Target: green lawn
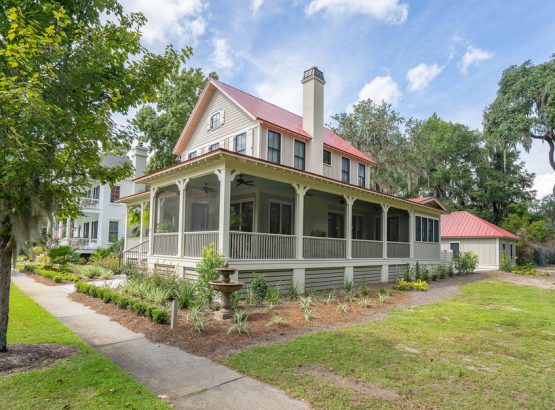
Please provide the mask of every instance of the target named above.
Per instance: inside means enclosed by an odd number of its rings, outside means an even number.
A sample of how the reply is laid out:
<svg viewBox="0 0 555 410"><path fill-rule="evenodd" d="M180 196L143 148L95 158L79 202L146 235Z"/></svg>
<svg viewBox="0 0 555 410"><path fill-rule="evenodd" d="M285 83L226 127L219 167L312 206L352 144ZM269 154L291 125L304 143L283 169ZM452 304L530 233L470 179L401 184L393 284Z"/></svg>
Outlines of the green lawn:
<svg viewBox="0 0 555 410"><path fill-rule="evenodd" d="M286 344L258 347L230 356L228 364L244 373L258 378L305 399L313 406L319 408L387 408L414 407L502 409L520 408L555 409L555 291L498 282L479 282L464 286L462 295L449 301L393 312L383 321L354 326L337 331L321 332L300 337ZM391 390L402 396L395 402L361 391L363 386ZM324 370L324 377L310 371L315 368ZM351 384L340 383L347 379Z"/></svg>
<svg viewBox="0 0 555 410"><path fill-rule="evenodd" d="M11 286L10 319L8 333L8 342L12 344L29 344L53 342L78 346L78 351L75 356L59 361L51 368L4 376L0 376L0 385L1 409L120 409L124 408L137 409L170 409L168 405L160 401L154 394L143 387L112 362L98 354L59 321L40 307L16 287Z"/></svg>

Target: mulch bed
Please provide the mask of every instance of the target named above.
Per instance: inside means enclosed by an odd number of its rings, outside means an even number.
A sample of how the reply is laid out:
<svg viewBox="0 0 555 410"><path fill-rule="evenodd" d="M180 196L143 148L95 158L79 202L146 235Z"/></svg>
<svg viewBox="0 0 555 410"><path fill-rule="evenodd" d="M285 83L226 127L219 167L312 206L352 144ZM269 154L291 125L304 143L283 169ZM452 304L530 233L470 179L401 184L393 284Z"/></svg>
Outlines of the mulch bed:
<svg viewBox="0 0 555 410"><path fill-rule="evenodd" d="M77 347L73 345L51 344L40 344L34 345L22 344L20 345L8 345L8 351L0 353L0 376L21 372L46 368L49 367L58 360L68 357L73 356L77 350Z"/></svg>
<svg viewBox="0 0 555 410"><path fill-rule="evenodd" d="M377 298L372 298L372 302L368 308L363 308L355 302L349 303L349 313L337 312L338 303L325 304L322 300L314 300L312 308L317 317L309 321L305 320L298 301L283 302L274 309L274 313L283 317L288 324L281 326L266 326L273 315L263 307L244 306L240 304L239 308L247 311L248 317L249 334L228 334L227 332L232 323L228 321L223 322L211 318L202 332L198 332L187 322L187 310L180 310L176 329L172 330L168 324L156 324L144 317L139 316L128 310L121 309L112 303L105 304L102 300L78 293L70 294L71 299L90 307L99 313L107 315L113 320L138 333L142 333L152 342L170 345L192 353L220 361L230 354L252 346L271 343L282 343L298 335L318 330L335 328L347 324L358 323L383 318L388 311L409 300L407 293L396 292L382 304Z"/></svg>
<svg viewBox="0 0 555 410"><path fill-rule="evenodd" d="M27 271L24 271L24 273L39 283L49 286L57 286L69 284L74 282L63 280L61 282L57 283L51 279L47 278L35 273Z"/></svg>

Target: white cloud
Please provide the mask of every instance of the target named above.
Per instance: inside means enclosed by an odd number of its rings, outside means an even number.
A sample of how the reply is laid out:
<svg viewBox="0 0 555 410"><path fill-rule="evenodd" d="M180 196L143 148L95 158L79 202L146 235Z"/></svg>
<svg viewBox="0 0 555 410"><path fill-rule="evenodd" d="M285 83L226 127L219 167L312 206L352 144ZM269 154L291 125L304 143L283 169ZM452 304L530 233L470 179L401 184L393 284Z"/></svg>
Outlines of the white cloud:
<svg viewBox="0 0 555 410"><path fill-rule="evenodd" d="M264 1L265 0L251 0L251 3L250 8L252 12L253 16L256 16L261 6L263 5Z"/></svg>
<svg viewBox="0 0 555 410"><path fill-rule="evenodd" d="M469 45L466 52L463 57L461 61L461 72L465 74L468 72L468 68L472 65L476 65L491 58L492 57L492 53L482 49Z"/></svg>
<svg viewBox="0 0 555 410"><path fill-rule="evenodd" d="M221 38L213 38L212 42L214 49L212 55L212 60L215 67L226 70L230 70L235 65L229 51L229 48L226 40Z"/></svg>
<svg viewBox="0 0 555 410"><path fill-rule="evenodd" d="M401 92L399 86L391 76L387 75L388 76L378 76L368 83L363 86L358 95L358 102L369 98L376 103L380 103L384 101L393 105L396 105L401 96Z"/></svg>
<svg viewBox="0 0 555 410"><path fill-rule="evenodd" d="M140 12L144 14L147 19L147 23L142 29L143 34L142 41L146 46L157 47L162 47L171 42L171 39L179 39L179 43L175 45L178 50L183 46L195 44L198 38L203 35L206 29L206 23L202 14L206 6L202 0L123 0L122 4L125 8L127 12Z"/></svg>
<svg viewBox="0 0 555 410"><path fill-rule="evenodd" d="M323 11L332 16L349 13L359 13L367 15L378 20L396 24L404 23L408 15L408 5L398 0L312 0L306 8L306 14L311 15Z"/></svg>
<svg viewBox="0 0 555 410"><path fill-rule="evenodd" d="M427 87L442 71L444 67L440 66L436 64L428 65L423 63L411 68L407 71L406 78L409 83L408 89L411 91L418 91L423 89Z"/></svg>
<svg viewBox="0 0 555 410"><path fill-rule="evenodd" d="M536 198L540 199L548 195L553 194L553 189L555 185L555 173L551 172L548 173L536 175L533 186L533 189L536 190Z"/></svg>

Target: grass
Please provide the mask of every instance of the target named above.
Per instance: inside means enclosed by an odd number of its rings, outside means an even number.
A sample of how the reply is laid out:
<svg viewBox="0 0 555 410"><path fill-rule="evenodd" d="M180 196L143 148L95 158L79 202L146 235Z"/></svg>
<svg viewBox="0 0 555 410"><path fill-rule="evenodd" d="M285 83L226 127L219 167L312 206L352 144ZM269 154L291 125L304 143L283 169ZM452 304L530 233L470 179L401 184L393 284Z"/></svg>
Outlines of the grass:
<svg viewBox="0 0 555 410"><path fill-rule="evenodd" d="M93 350L59 321L39 306L16 287L12 285L10 304L10 319L8 331L8 344L19 344L59 343L76 345L78 350L75 356L59 361L50 368L4 376L0 376L0 389L2 400L1 408L18 409L60 409L64 408L95 409L170 409L168 405L159 400L153 393L146 389L120 368Z"/></svg>
<svg viewBox="0 0 555 410"><path fill-rule="evenodd" d="M341 329L302 336L286 344L257 347L228 357L227 364L242 372L258 378L305 399L315 408L387 408L424 407L470 409L555 408L555 292L550 290L497 282L480 282L463 286L463 294L452 300L392 312L385 320ZM393 390L401 396L401 401L394 402L357 388L357 383L374 388ZM350 382L338 384L331 378L307 371L316 365Z"/></svg>

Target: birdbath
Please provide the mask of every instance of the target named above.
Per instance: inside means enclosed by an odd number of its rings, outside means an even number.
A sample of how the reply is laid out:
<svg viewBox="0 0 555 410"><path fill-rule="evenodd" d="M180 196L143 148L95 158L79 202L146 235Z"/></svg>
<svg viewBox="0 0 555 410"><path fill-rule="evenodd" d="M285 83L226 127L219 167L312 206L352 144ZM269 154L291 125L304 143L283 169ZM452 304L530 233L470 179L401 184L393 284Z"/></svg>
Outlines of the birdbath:
<svg viewBox="0 0 555 410"><path fill-rule="evenodd" d="M231 294L241 289L243 285L239 282L231 281L229 276L235 273L235 269L230 269L227 260L223 267L214 269L220 274L220 279L215 281L209 281L211 288L222 293L221 308L213 314L215 318L221 320L225 320L233 318L233 311L231 308Z"/></svg>

